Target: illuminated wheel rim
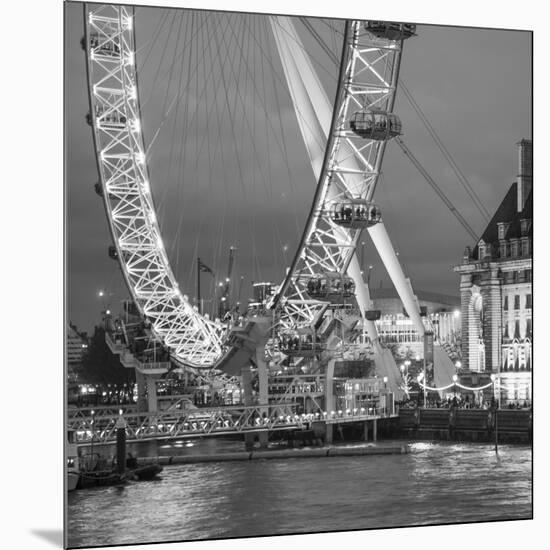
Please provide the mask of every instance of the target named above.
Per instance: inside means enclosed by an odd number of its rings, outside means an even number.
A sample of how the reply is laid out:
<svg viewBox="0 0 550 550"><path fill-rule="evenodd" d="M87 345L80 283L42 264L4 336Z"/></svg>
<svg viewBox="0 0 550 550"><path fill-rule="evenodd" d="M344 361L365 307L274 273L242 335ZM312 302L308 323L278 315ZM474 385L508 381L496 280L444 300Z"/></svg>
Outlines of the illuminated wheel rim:
<svg viewBox="0 0 550 550"><path fill-rule="evenodd" d="M91 122L103 199L116 252L126 284L141 315L149 319L154 336L170 349L173 358L181 364L197 368L211 368L225 355L228 327L199 313L180 289L169 262L157 218L149 178L141 122L136 65L134 15L132 6L85 5L85 42ZM279 309L279 325L288 328L309 325L326 309L328 303L307 297L303 275L314 276L328 271L344 274L349 268L361 231L339 227L325 215L338 199L357 198L371 200L380 170L386 142L360 138L350 130L349 119L357 109L374 107L391 112L395 95L402 42L378 39L367 31L363 21L348 21L345 26L344 41L336 100L327 134L327 145L315 195L302 238L290 270L268 307ZM289 19L272 17L286 25Z"/></svg>

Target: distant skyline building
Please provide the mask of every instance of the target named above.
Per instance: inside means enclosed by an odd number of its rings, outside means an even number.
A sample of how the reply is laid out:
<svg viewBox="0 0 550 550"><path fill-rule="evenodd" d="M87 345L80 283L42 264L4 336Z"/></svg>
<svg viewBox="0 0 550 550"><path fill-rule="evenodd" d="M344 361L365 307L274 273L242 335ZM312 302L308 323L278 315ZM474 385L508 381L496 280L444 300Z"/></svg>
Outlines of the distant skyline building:
<svg viewBox="0 0 550 550"><path fill-rule="evenodd" d="M381 316L376 324L380 340L386 345L393 345L398 355L404 357L409 354L423 358L424 352L424 341L419 335L411 319L405 314L402 303L395 289L380 288L371 290L371 296L375 310L380 310ZM418 300L422 314L426 316L434 330L434 336L449 353L451 357L457 356L459 351L461 326L460 315L460 297L420 290L416 290L415 294Z"/></svg>
<svg viewBox="0 0 550 550"><path fill-rule="evenodd" d="M69 381L76 381L78 373L82 366L83 359L88 347L88 339L85 332L79 333L75 325L68 323L66 334L66 346L67 368L67 374Z"/></svg>
<svg viewBox="0 0 550 550"><path fill-rule="evenodd" d="M474 248L466 247L462 263L453 269L460 274L462 324L462 365L466 372L462 376L466 383L479 372L484 378L500 372L501 388L501 399L505 403L532 399L532 241L532 141L524 139L519 142L518 175Z"/></svg>

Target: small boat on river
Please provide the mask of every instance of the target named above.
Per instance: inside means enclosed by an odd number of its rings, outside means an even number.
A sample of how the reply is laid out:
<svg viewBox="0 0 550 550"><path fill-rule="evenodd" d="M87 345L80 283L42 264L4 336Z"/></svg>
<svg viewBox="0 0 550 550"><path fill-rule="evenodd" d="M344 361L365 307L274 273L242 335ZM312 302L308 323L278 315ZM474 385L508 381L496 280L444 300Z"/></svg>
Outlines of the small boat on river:
<svg viewBox="0 0 550 550"><path fill-rule="evenodd" d="M142 481L154 479L164 469L158 463L139 465L136 458L129 456L126 460L127 476L131 479Z"/></svg>
<svg viewBox="0 0 550 550"><path fill-rule="evenodd" d="M67 490L71 491L77 488L80 478L79 461L77 444L76 444L73 430L68 430L68 437L66 449L67 479Z"/></svg>

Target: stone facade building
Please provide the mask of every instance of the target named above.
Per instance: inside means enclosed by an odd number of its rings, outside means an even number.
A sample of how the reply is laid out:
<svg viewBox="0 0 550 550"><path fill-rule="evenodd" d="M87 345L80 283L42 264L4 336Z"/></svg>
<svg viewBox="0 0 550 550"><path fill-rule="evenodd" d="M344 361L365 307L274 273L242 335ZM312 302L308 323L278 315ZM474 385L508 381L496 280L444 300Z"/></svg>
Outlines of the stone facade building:
<svg viewBox="0 0 550 550"><path fill-rule="evenodd" d="M531 140L522 140L519 144L519 173L475 247L467 247L461 264L453 269L460 275L462 334L462 349L463 381L470 384L474 378L478 383L487 382L491 374L499 375L501 385L501 399L503 403L531 400L532 391L531 383L532 363L532 147Z"/></svg>

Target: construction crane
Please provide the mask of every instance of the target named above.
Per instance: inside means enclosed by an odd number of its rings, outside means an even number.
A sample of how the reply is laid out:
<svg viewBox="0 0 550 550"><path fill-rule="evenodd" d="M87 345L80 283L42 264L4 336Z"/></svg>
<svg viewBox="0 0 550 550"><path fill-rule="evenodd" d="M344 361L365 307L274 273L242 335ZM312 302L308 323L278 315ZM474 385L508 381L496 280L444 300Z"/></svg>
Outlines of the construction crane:
<svg viewBox="0 0 550 550"><path fill-rule="evenodd" d="M229 253L228 269L222 294L220 298L218 315L220 319L224 319L228 313L231 309L231 304L230 306L229 300L231 288L231 279L234 263L236 247L232 246L231 245Z"/></svg>

